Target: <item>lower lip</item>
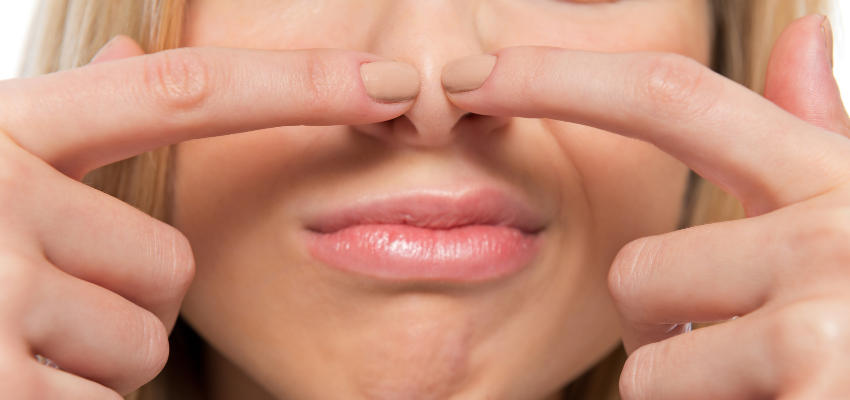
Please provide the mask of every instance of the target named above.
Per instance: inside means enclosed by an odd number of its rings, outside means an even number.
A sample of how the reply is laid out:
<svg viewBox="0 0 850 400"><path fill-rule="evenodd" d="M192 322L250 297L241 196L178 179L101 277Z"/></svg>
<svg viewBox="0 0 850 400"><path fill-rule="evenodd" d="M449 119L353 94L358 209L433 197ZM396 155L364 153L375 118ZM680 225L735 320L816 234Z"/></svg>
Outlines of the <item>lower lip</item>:
<svg viewBox="0 0 850 400"><path fill-rule="evenodd" d="M528 234L509 227L486 225L474 225L449 229L428 229L408 225L376 224L372 225L356 225L331 233L317 233L310 239L309 250L317 259L332 266L346 271L383 279L393 280L460 281L464 282L488 280L508 275L521 269L529 263L539 248L539 235Z"/></svg>

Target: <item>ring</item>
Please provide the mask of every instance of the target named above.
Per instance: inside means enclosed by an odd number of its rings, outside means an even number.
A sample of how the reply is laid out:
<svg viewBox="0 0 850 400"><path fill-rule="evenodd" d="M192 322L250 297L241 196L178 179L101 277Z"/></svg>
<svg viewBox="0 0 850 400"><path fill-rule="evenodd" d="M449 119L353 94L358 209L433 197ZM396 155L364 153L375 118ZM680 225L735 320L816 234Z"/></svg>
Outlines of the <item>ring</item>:
<svg viewBox="0 0 850 400"><path fill-rule="evenodd" d="M43 365L57 369L61 369L54 361L48 358L44 357L40 355L36 355L35 357L38 362Z"/></svg>

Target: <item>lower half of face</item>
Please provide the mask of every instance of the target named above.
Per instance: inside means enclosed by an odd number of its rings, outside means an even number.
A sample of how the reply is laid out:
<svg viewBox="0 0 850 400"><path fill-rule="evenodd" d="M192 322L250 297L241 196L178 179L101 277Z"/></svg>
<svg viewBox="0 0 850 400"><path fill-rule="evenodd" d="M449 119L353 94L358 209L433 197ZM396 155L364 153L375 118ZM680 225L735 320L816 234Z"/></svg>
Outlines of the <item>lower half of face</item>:
<svg viewBox="0 0 850 400"><path fill-rule="evenodd" d="M198 265L196 279L184 303L183 316L210 345L277 397L292 399L543 399L594 364L619 344L617 320L606 286L607 271L618 250L630 240L676 229L687 180L688 168L648 144L580 125L556 121L464 115L425 86L409 114L380 125L381 136L371 127L287 127L182 143L178 148L175 174L174 223L191 241ZM581 3L546 1L480 1L460 9L457 2L367 1L348 13L324 3L305 18L302 2L283 2L206 0L190 2L189 44L268 48L333 47L372 52L417 66L424 81L439 80L441 65L455 57L520 44L532 44L622 50L627 48L675 51L706 59L708 44L704 3L695 1L650 1ZM463 17L476 22L482 32L456 33L453 40L473 43L450 55L443 34L447 18L466 27ZM392 54L406 42L423 44L403 28L420 23L419 32L435 31L431 48ZM430 126L447 127L431 142L414 139ZM423 8L402 27L395 26L394 13ZM390 36L334 33L367 29L392 31ZM251 29L240 25L242 14L256 17ZM223 20L232 32L226 38L218 34Z"/></svg>

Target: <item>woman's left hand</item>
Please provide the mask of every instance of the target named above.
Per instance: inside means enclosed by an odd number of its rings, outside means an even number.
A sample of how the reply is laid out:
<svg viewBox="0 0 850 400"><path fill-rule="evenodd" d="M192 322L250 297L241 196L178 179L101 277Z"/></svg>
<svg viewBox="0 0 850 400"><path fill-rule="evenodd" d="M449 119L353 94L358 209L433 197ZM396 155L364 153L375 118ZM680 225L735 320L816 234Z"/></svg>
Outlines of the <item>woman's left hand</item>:
<svg viewBox="0 0 850 400"><path fill-rule="evenodd" d="M607 54L538 47L509 48L498 52L496 67L480 89L448 95L462 109L480 114L554 119L587 125L650 142L742 201L749 218L688 229L637 240L622 249L610 271L609 288L621 318L625 348L631 354L621 377L620 388L623 399L847 398L850 372L850 123L834 80L822 16L814 15L797 20L780 37L770 61L764 98L685 57L658 53ZM732 321L690 332L690 323L736 318Z"/></svg>

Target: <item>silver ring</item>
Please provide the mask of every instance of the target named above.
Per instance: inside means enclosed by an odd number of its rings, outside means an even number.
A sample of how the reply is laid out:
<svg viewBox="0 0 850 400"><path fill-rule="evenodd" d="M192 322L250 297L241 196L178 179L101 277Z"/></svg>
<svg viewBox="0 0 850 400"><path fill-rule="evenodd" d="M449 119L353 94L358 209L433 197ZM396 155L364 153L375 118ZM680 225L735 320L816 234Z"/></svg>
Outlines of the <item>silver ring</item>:
<svg viewBox="0 0 850 400"><path fill-rule="evenodd" d="M57 369L61 369L54 361L48 358L44 357L40 355L36 355L35 357L38 362L43 365L53 368Z"/></svg>

